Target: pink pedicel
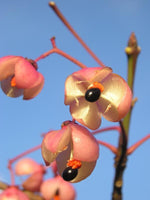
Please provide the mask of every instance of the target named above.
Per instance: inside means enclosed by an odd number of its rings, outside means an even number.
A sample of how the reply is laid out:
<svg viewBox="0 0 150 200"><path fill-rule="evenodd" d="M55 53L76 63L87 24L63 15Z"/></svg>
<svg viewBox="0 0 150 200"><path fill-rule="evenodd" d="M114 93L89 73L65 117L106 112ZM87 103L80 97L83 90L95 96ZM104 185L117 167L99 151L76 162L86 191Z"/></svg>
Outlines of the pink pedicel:
<svg viewBox="0 0 150 200"><path fill-rule="evenodd" d="M14 97L18 97L22 95L23 95L23 99L31 99L38 95L42 89L44 84L44 78L42 74L37 71L37 64L33 60L24 58L20 56L8 56L0 58L0 75L1 87L3 91L7 96Z"/></svg>

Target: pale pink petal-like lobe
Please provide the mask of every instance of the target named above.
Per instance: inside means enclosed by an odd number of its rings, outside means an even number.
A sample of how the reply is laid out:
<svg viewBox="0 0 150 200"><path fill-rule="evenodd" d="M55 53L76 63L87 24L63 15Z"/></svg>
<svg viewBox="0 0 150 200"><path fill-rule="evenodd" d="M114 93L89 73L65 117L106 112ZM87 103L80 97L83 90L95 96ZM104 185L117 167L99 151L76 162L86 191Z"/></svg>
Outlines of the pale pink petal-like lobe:
<svg viewBox="0 0 150 200"><path fill-rule="evenodd" d="M118 107L119 117L119 119L121 119L125 117L131 108L132 102L132 94L131 90L127 84L126 83L125 81L124 85L125 83L126 91L125 89L124 97L123 97L121 102L120 103Z"/></svg>
<svg viewBox="0 0 150 200"><path fill-rule="evenodd" d="M45 180L41 185L40 191L42 195L45 199L53 199L59 187L59 184L57 179L56 178L52 178L52 179Z"/></svg>
<svg viewBox="0 0 150 200"><path fill-rule="evenodd" d="M39 79L41 80L40 74L34 67L27 59L21 58L23 59L20 59L17 63L16 61L15 67L15 71L16 87L19 88L31 88L37 85L37 81L39 85Z"/></svg>
<svg viewBox="0 0 150 200"><path fill-rule="evenodd" d="M95 74L90 80L91 83L98 82L100 83L106 78L110 75L112 74L112 69L109 67L102 67L104 68L95 69Z"/></svg>
<svg viewBox="0 0 150 200"><path fill-rule="evenodd" d="M60 130L56 131L51 131L45 135L45 136L42 142L41 151L42 149L42 155L44 160L47 166L48 165L52 163L50 162L53 162L59 153L69 147L68 146L68 145L71 139L71 132L70 127L64 127Z"/></svg>
<svg viewBox="0 0 150 200"><path fill-rule="evenodd" d="M84 127L80 125L76 124L72 122L67 126L70 126L72 134L73 150L73 158L78 160L83 161L89 162L97 160L99 156L99 145L97 141L93 135Z"/></svg>
<svg viewBox="0 0 150 200"><path fill-rule="evenodd" d="M73 73L72 75L74 75L78 77L80 77L81 81L83 79L88 81L91 82L96 81L100 81L104 79L106 77L111 73L112 73L112 69L108 67L103 68L101 67L92 67L90 68L85 68Z"/></svg>
<svg viewBox="0 0 150 200"><path fill-rule="evenodd" d="M41 171L41 165L40 165L33 160L34 159L28 158L22 158L24 159L20 159L15 166L15 171L16 175L28 175L38 171Z"/></svg>
<svg viewBox="0 0 150 200"><path fill-rule="evenodd" d="M111 74L111 76L110 76L103 82L104 90L98 102L100 110L105 118L110 121L120 121L128 112L131 106L132 96L131 90L130 89L126 82L123 78L116 74Z"/></svg>
<svg viewBox="0 0 150 200"><path fill-rule="evenodd" d="M15 87L12 87L11 85L11 81L13 77L14 76L10 76L6 79L1 81L1 87L3 91L6 95L10 97L15 97L13 98L17 97L22 96L24 92L24 89L19 89Z"/></svg>
<svg viewBox="0 0 150 200"><path fill-rule="evenodd" d="M33 192L39 192L40 190L41 185L43 181L43 179L44 171L38 171L36 172L35 172L28 178L22 183L22 187L26 190Z"/></svg>
<svg viewBox="0 0 150 200"><path fill-rule="evenodd" d="M86 90L89 85L89 83L85 80L83 78L81 79L78 77L74 75L69 76L66 80L65 85L65 102L64 100L65 105L67 105L77 100L77 98L79 98L85 96L85 94Z"/></svg>
<svg viewBox="0 0 150 200"><path fill-rule="evenodd" d="M96 103L93 103L86 101L84 97L83 97L79 99L78 98L78 102L73 102L70 106L70 110L72 117L80 123L93 130L97 129L100 126L101 122L101 114L98 109Z"/></svg>
<svg viewBox="0 0 150 200"><path fill-rule="evenodd" d="M28 88L24 90L23 97L24 100L32 99L33 98L39 94L43 88L44 84L44 78L42 74L39 74L39 78L38 79L35 83L37 84L35 85L31 88Z"/></svg>
<svg viewBox="0 0 150 200"><path fill-rule="evenodd" d="M19 56L7 56L0 58L0 81L4 80L4 79L8 78L8 77L13 75L15 71L15 66L16 62L17 62L22 59L24 59L23 57Z"/></svg>

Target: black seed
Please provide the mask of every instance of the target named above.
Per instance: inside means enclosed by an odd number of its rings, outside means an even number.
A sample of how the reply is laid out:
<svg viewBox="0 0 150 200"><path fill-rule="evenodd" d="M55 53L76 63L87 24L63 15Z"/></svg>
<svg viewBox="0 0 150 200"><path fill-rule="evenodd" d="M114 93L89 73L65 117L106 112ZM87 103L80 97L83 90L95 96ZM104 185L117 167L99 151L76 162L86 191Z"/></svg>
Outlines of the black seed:
<svg viewBox="0 0 150 200"><path fill-rule="evenodd" d="M98 100L100 96L101 92L99 88L90 88L92 89L88 89L85 94L85 99L90 102L94 102Z"/></svg>
<svg viewBox="0 0 150 200"><path fill-rule="evenodd" d="M67 167L63 172L62 176L65 181L70 181L74 179L77 175L78 173L78 169L72 169L71 167Z"/></svg>

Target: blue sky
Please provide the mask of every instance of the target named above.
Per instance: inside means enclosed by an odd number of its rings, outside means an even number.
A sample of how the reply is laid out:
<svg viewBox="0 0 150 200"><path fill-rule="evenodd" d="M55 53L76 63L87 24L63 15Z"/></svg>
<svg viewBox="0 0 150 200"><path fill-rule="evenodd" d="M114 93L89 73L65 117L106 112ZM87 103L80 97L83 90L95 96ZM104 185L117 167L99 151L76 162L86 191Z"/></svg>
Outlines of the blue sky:
<svg viewBox="0 0 150 200"><path fill-rule="evenodd" d="M150 21L150 14L149 10L150 4L149 0L128 0L124 1L114 0L96 0L92 1L88 0L78 0L74 1L68 0L56 0L55 2L68 20L81 37L103 62L106 65L112 67L113 71L126 79L127 65L127 59L124 50L131 32L135 32L139 45L142 50L138 60L135 82L134 93L134 97L138 97L138 101L134 108L130 127L129 146L136 142L150 132L149 114L150 90L149 88L150 82L149 76L150 72L149 62L150 56ZM7 168L7 161L20 153L41 143L42 139L41 134L52 129L59 129L62 122L71 119L68 108L64 104L64 83L67 76L80 68L59 55L54 54L38 62L39 70L45 77L45 84L43 90L35 99L28 101L23 101L22 98L13 99L0 92L1 128L0 163L0 179L10 182L10 177ZM98 66L97 64L63 25L48 5L48 0L28 0L24 1L16 0L0 0L0 57L8 55L18 55L34 59L51 48L50 38L56 36L56 43L58 47L90 67ZM150 148L150 142L149 140L128 158L127 168L124 175L124 186L123 188L124 200L134 199L139 200L143 199L148 200L150 197L150 175L149 171L150 167L150 160L149 156ZM114 175L114 156L109 150L104 147L100 147L100 156L98 160L96 168L90 177L83 181L74 185L77 190L77 200L86 199L101 199L106 200L111 199L112 186ZM99 139L117 145L118 139L118 133L113 132L109 132L95 136ZM38 151L29 155L38 161L43 162L40 151ZM103 119L102 127L116 125L116 123L110 123ZM51 177L51 173L47 176Z"/></svg>

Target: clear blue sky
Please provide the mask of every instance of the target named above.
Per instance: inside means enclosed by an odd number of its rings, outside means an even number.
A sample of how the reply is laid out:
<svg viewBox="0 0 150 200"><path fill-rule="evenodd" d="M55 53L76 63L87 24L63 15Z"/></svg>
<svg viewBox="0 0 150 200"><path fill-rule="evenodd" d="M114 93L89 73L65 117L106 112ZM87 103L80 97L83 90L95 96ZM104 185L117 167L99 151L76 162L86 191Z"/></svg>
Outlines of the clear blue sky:
<svg viewBox="0 0 150 200"><path fill-rule="evenodd" d="M124 51L130 34L133 30L137 37L139 45L142 49L141 53L138 60L135 83L135 89L134 96L139 98L135 106L132 117L129 140L130 146L150 132L149 114L150 108L149 104L150 100L150 77L150 36L150 11L149 13L150 3L148 0L128 0L124 1L114 0L96 0L92 1L88 0L78 0L74 1L68 0L56 0L55 2L71 24L89 46L104 63L106 65L112 67L114 72L126 78L127 64L127 60ZM64 104L64 83L67 76L80 68L59 55L53 54L44 60L38 61L39 71L45 76L45 85L43 90L35 99L28 101L23 101L22 98L13 99L6 96L0 90L0 106L1 114L0 121L1 126L0 165L0 179L10 182L10 178L7 168L7 161L22 152L41 143L41 134L52 129L59 129L62 122L71 119L68 108ZM56 36L56 42L58 47L90 67L98 66L97 64L63 25L48 5L48 0L25 0L0 0L0 57L8 55L18 55L34 59L51 48L51 44L49 40L52 36ZM124 175L124 185L123 190L124 196L124 200L134 199L139 200L143 199L148 200L150 197L150 159L149 155L150 149L150 141L148 141L132 154L128 159L127 168ZM114 175L114 155L104 147L100 147L100 156L98 160L96 168L90 177L83 181L74 185L77 191L77 200L83 200L98 199L107 200L111 199L112 186ZM96 137L102 140L117 145L118 133L112 132L107 132ZM29 155L40 162L43 162L40 151ZM102 127L111 126L114 124L103 119ZM51 177L51 173L47 176Z"/></svg>

